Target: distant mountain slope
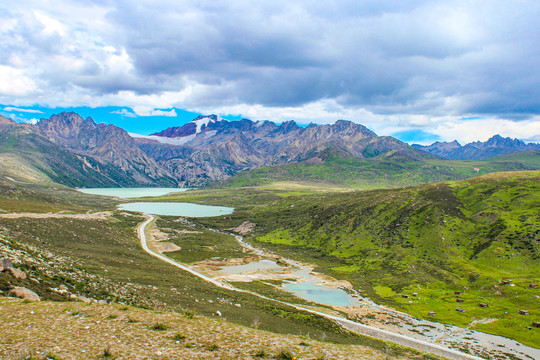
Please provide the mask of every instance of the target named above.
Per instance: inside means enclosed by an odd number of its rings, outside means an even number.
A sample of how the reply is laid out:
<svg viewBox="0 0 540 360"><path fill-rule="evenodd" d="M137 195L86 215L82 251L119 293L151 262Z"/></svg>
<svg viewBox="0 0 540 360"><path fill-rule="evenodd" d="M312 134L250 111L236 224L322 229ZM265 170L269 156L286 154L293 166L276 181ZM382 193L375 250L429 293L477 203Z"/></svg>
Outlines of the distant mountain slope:
<svg viewBox="0 0 540 360"><path fill-rule="evenodd" d="M358 158L372 158L390 151L399 150L405 156L415 159L433 158L431 156L419 151L396 139L389 137L379 137L364 126L348 121L340 120L331 125L321 125L311 124L304 128L291 121L285 122L279 125L269 121L253 121L246 119L235 121L227 121L214 115L198 117L191 122L180 127L170 128L150 136L141 137L135 136L136 142L145 153L156 161L183 184L187 186L200 186L212 181L225 179L241 171L277 164L295 163L310 158L312 153L324 152L328 148L338 149L348 156Z"/></svg>
<svg viewBox="0 0 540 360"><path fill-rule="evenodd" d="M32 125L19 125L14 122L4 127L0 127L0 158L1 162L0 175L16 181L28 181L32 182L51 181L61 184L74 187L134 186L138 182L116 166L101 163L90 156L74 153L46 139Z"/></svg>
<svg viewBox="0 0 540 360"><path fill-rule="evenodd" d="M376 157L367 159L356 158L339 148L329 148L319 152L312 152L307 155L305 160L297 163L282 164L240 172L230 178L210 185L214 187L231 187L256 186L280 182L319 183L348 187L366 189L404 187L437 181L465 179L488 173L505 171L528 170L540 170L540 151L533 150L525 152L509 154L485 160L467 161L445 160L433 158L421 159L411 158L410 154L397 150L390 151Z"/></svg>
<svg viewBox="0 0 540 360"><path fill-rule="evenodd" d="M91 157L103 165L117 167L120 171L125 173L124 177L134 179L129 183L148 185L175 185L176 181L151 158L138 148L133 139L126 131L113 125L97 124L90 118L84 119L79 115L73 112L69 113L64 112L46 119L41 119L36 126L39 131L52 142L76 154Z"/></svg>
<svg viewBox="0 0 540 360"><path fill-rule="evenodd" d="M461 146L456 140L450 143L444 142L436 142L428 146L424 146L416 144L411 145L415 148L441 157L446 159L457 160L474 160L487 159L496 156L531 150L540 150L540 144L527 144L518 139L504 138L499 135L496 135L485 142L474 142Z"/></svg>

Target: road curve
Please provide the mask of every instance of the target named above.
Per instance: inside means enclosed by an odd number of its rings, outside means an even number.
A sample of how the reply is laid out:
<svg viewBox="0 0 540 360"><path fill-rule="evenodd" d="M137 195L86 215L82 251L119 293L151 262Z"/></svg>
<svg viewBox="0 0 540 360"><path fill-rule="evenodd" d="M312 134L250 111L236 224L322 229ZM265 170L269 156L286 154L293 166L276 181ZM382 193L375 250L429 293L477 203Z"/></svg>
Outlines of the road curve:
<svg viewBox="0 0 540 360"><path fill-rule="evenodd" d="M138 226L137 232L143 249L149 254L157 258L192 274L202 279L219 287L233 291L247 293L261 298L267 300L273 301L335 321L344 327L350 330L364 335L383 340L392 342L422 351L452 359L459 360L482 360L482 358L430 343L403 335L356 322L345 318L321 312L293 304L277 300L248 291L242 290L220 282L185 265L177 262L161 254L152 251L148 246L145 232L146 226L154 220L154 216L145 213L146 220Z"/></svg>
<svg viewBox="0 0 540 360"><path fill-rule="evenodd" d="M148 253L153 256L159 258L159 259L179 268L188 272L198 277L219 287L231 290L237 290L237 289L229 285L220 282L212 278L194 270L187 266L177 262L161 254L155 252L148 247L147 242L145 231L146 226L152 222L155 219L154 216L145 214L146 220L138 226L138 234L141 244L142 248Z"/></svg>

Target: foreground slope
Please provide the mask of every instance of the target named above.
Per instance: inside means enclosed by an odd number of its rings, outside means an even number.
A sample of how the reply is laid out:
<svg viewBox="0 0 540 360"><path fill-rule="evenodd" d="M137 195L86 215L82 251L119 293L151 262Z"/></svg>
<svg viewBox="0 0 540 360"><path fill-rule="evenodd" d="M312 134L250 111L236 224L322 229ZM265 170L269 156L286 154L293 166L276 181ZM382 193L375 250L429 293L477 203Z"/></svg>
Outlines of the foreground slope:
<svg viewBox="0 0 540 360"><path fill-rule="evenodd" d="M330 344L298 336L280 335L232 324L218 318L213 319L187 314L147 310L119 304L93 304L57 302L25 303L20 300L0 298L0 311L4 325L0 331L0 357L8 359L49 357L56 359L99 358L108 353L110 358L143 359L153 358L180 359L228 359L275 358L288 355L309 359L386 359L385 353L363 346Z"/></svg>

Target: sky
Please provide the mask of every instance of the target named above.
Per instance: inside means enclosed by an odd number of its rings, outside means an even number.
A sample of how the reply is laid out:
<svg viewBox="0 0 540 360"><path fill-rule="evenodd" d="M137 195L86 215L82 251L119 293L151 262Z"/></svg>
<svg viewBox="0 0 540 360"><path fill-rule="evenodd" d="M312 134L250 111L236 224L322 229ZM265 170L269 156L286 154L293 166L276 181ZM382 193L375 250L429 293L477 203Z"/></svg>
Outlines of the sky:
<svg viewBox="0 0 540 360"><path fill-rule="evenodd" d="M90 0L18 0L0 2L0 114L22 122L32 122L62 111L76 111L99 122L115 124L131 132L148 134L186 123L200 114L216 114L231 120L242 118L280 122L294 120L300 124L316 123L325 124L344 119L363 124L380 135L390 135L411 143L458 140L462 143L487 139L496 134L540 143L540 2L533 0L500 1L496 0L418 0L274 1Z"/></svg>

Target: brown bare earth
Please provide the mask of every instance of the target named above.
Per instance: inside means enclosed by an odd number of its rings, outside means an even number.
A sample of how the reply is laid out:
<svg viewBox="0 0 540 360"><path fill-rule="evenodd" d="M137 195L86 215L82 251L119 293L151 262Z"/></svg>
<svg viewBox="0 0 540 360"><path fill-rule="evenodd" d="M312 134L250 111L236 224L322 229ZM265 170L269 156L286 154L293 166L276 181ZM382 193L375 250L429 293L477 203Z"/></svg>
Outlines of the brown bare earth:
<svg viewBox="0 0 540 360"><path fill-rule="evenodd" d="M0 298L0 317L2 321L0 332L0 359L46 358L63 359L91 359L102 358L108 348L112 359L251 359L266 353L266 358L274 358L281 352L287 350L298 359L385 359L387 355L379 351L361 346L341 345L318 342L305 337L280 335L228 323L216 315L216 319L174 313L145 310L118 304L86 304L78 302L28 302L11 298Z"/></svg>

